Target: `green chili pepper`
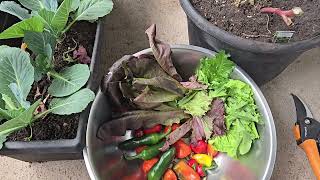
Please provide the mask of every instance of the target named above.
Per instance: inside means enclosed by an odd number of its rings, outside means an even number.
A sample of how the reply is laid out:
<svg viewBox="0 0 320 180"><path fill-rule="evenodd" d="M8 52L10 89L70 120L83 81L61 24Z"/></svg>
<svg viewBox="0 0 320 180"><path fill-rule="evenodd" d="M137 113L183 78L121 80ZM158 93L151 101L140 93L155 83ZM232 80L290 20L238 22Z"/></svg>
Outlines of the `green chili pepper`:
<svg viewBox="0 0 320 180"><path fill-rule="evenodd" d="M160 160L156 163L148 173L148 180L160 180L165 172L169 166L175 155L176 151L174 147L171 148L161 156Z"/></svg>
<svg viewBox="0 0 320 180"><path fill-rule="evenodd" d="M150 134L140 137L130 139L123 142L118 145L119 148L123 150L131 150L137 147L144 145L154 145L158 143L164 138L171 132L171 129L168 129L170 130L164 133L158 133Z"/></svg>
<svg viewBox="0 0 320 180"><path fill-rule="evenodd" d="M153 158L158 155L161 151L159 150L165 143L165 141L164 141L160 143L149 147L143 150L140 154L133 156L125 156L124 155L125 159L129 160L138 159L138 158L144 160L148 160Z"/></svg>

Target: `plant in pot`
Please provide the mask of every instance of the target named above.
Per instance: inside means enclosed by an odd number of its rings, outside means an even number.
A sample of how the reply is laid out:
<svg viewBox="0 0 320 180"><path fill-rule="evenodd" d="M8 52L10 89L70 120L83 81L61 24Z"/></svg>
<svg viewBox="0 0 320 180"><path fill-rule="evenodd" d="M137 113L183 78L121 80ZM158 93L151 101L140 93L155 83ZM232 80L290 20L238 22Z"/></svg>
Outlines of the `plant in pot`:
<svg viewBox="0 0 320 180"><path fill-rule="evenodd" d="M319 46L320 42L320 38L319 34L320 28L320 19L318 15L320 12L319 5L319 1L306 1L294 0L290 1L276 0L197 0L180 0L181 5L187 15L189 36L190 44L196 45L217 51L223 49L230 53L233 59L240 67L244 68L259 85L261 85L271 80L279 74L302 53L312 48Z"/></svg>
<svg viewBox="0 0 320 180"><path fill-rule="evenodd" d="M93 22L106 15L112 10L113 4L111 0L65 0L61 1L53 0L48 1L44 0L18 0L18 3L13 1L1 1L0 10L18 17L21 21L4 30L0 35L0 39L23 38L22 48L11 47L4 45L0 46L0 140L1 154L25 161L40 161L81 158L84 143L85 127L88 115L89 104L93 101L96 89L93 85L94 78L89 79L95 59L88 56L88 52L94 57L99 43L95 42L95 48L86 52L88 47L81 45L88 41L87 46L91 46L95 35L89 29L94 30L95 26L87 23L80 25L79 21L88 21ZM99 30L102 26L98 25L95 41L99 40ZM91 70L87 65L91 63Z"/></svg>

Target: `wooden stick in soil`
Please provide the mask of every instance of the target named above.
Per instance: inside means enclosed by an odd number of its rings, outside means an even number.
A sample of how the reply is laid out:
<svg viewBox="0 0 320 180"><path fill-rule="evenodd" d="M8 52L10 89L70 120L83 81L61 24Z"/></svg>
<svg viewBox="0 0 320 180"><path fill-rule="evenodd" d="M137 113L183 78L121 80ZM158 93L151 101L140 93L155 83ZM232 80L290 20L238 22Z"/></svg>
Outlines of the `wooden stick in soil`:
<svg viewBox="0 0 320 180"><path fill-rule="evenodd" d="M281 10L280 8L266 7L260 10L261 13L271 13L276 14L282 17L283 21L289 26L293 24L292 19L293 17L297 16L301 16L303 14L303 10L299 7L295 7L290 10Z"/></svg>

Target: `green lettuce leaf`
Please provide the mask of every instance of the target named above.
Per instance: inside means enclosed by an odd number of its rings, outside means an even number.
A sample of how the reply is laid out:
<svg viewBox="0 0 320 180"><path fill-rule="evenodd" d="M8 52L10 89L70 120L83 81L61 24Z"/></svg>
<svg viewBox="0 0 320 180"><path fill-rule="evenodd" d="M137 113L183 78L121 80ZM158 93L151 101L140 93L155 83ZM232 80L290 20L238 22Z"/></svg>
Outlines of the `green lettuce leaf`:
<svg viewBox="0 0 320 180"><path fill-rule="evenodd" d="M195 94L192 93L189 95L194 97L190 99L187 103L185 98L179 103L178 103L180 108L185 109L187 113L191 114L193 116L203 116L210 108L211 103L213 98L210 98L208 94L205 90L203 90L195 93Z"/></svg>
<svg viewBox="0 0 320 180"><path fill-rule="evenodd" d="M211 143L217 151L223 152L227 153L230 157L236 158L240 155L243 155L249 152L251 148L253 140L248 132L245 128L243 124L241 124L239 120L237 120L234 125L230 128L226 135L222 136L218 136L210 140L209 141L210 145Z"/></svg>
<svg viewBox="0 0 320 180"><path fill-rule="evenodd" d="M230 75L233 70L235 66L235 65L232 61L228 59L230 57L223 51L218 52L215 56L210 58L206 57L201 59L199 67L197 68L196 75L199 82L212 86L218 85L227 81L230 77Z"/></svg>

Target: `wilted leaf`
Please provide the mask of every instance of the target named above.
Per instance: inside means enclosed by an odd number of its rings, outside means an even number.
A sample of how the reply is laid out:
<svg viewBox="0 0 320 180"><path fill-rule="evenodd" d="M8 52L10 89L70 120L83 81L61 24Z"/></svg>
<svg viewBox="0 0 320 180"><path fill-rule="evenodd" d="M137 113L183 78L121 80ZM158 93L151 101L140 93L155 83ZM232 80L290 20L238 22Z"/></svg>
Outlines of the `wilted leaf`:
<svg viewBox="0 0 320 180"><path fill-rule="evenodd" d="M163 147L160 148L161 151L165 151L172 145L178 141L179 139L183 138L183 136L191 130L192 126L192 120L189 120L184 123L178 128L172 132L167 136L166 141Z"/></svg>
<svg viewBox="0 0 320 180"><path fill-rule="evenodd" d="M156 39L156 26L157 25L153 24L146 30L146 33L148 36L150 46L152 49L154 56L158 62L162 69L175 79L179 81L183 80L182 79L181 76L177 73L176 69L173 64L171 57L171 49L169 45L165 43L160 41L161 40Z"/></svg>
<svg viewBox="0 0 320 180"><path fill-rule="evenodd" d="M78 21L82 20L93 21L97 20L100 17L102 17L110 13L113 7L113 3L112 0L81 0L77 12L76 10L75 19Z"/></svg>
<svg viewBox="0 0 320 180"><path fill-rule="evenodd" d="M95 96L95 94L89 89L85 88L75 93L70 96L62 98L55 98L50 102L49 109L48 111L54 114L65 115L69 115L69 114L82 112L88 105L88 104L94 100Z"/></svg>
<svg viewBox="0 0 320 180"><path fill-rule="evenodd" d="M70 95L77 91L82 87L85 85L89 78L90 74L89 68L87 65L81 64L77 64L70 67L68 67L63 70L59 73L55 73L55 74L50 73L54 78L54 79L48 89L49 94L55 97L62 97Z"/></svg>
<svg viewBox="0 0 320 180"><path fill-rule="evenodd" d="M4 39L17 38L24 37L25 32L27 31L42 32L44 29L44 25L40 18L36 16L23 20L13 25L7 29L0 33L0 39Z"/></svg>
<svg viewBox="0 0 320 180"><path fill-rule="evenodd" d="M2 11L8 13L17 17L22 20L27 19L31 17L27 9L24 8L20 5L13 1L2 1L0 5L0 11Z"/></svg>
<svg viewBox="0 0 320 180"><path fill-rule="evenodd" d="M91 60L91 59L88 55L86 49L81 45L80 44L78 50L74 50L73 53L73 59L77 60L82 64L90 64Z"/></svg>
<svg viewBox="0 0 320 180"><path fill-rule="evenodd" d="M137 128L144 127L151 127L157 124L170 125L174 123L179 123L182 119L186 119L191 117L189 115L180 110L170 111L157 111L149 110L151 111L141 110L138 110L134 111L130 111L114 115L113 114L112 121L105 122L99 129L98 134L100 138L106 137L110 135L123 135L127 129L132 130L139 129Z"/></svg>

